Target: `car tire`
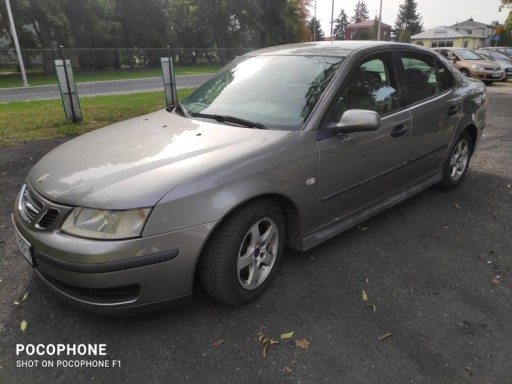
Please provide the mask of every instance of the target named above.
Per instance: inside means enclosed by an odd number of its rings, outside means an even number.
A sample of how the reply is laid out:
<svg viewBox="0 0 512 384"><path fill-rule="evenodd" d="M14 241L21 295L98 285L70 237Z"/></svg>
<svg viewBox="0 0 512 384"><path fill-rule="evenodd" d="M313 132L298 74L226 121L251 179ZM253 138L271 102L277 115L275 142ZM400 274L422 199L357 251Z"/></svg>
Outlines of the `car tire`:
<svg viewBox="0 0 512 384"><path fill-rule="evenodd" d="M452 146L449 151L449 156L446 160L443 171L443 178L439 185L444 189L450 189L459 185L462 181L467 172L474 147L472 138L468 131L464 130L460 135Z"/></svg>
<svg viewBox="0 0 512 384"><path fill-rule="evenodd" d="M470 76L470 75L469 71L465 69L461 69L460 71L464 76L469 78Z"/></svg>
<svg viewBox="0 0 512 384"><path fill-rule="evenodd" d="M227 217L214 232L208 242L201 257L199 268L199 273L202 284L207 294L219 301L231 306L238 306L252 301L267 289L275 275L284 248L284 218L278 205L269 199L261 199L242 206Z"/></svg>

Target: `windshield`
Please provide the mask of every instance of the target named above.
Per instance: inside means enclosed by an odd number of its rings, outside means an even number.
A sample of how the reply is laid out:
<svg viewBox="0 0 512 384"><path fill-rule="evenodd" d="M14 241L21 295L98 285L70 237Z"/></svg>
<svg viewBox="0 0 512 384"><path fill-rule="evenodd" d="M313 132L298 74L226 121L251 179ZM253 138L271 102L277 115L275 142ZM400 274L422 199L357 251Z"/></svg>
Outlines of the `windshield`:
<svg viewBox="0 0 512 384"><path fill-rule="evenodd" d="M499 52L495 52L489 51L488 53L493 59L498 60L510 60L510 57L508 57L505 55Z"/></svg>
<svg viewBox="0 0 512 384"><path fill-rule="evenodd" d="M456 53L458 55L460 59L465 60L484 60L484 58L475 52L468 50L457 50Z"/></svg>
<svg viewBox="0 0 512 384"><path fill-rule="evenodd" d="M196 115L201 119L201 115L226 116L242 119L260 124L269 129L299 129L310 113L344 58L301 56L256 56L254 57L242 57L223 69L188 96L182 103L185 108L192 116Z"/></svg>

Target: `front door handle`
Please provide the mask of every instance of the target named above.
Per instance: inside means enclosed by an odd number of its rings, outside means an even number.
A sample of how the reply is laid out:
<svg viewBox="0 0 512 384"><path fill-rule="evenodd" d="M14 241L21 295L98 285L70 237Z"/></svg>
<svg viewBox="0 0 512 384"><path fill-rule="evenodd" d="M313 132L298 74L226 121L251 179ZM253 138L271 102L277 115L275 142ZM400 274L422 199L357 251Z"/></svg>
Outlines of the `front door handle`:
<svg viewBox="0 0 512 384"><path fill-rule="evenodd" d="M405 135L408 131L408 126L402 124L397 126L392 130L391 135L394 139L395 138Z"/></svg>

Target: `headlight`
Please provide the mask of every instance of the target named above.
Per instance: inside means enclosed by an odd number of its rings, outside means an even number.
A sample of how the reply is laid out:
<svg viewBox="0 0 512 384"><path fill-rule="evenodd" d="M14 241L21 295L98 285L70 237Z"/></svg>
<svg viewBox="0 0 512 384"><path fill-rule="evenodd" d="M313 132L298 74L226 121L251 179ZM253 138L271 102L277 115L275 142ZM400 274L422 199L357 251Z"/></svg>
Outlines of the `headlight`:
<svg viewBox="0 0 512 384"><path fill-rule="evenodd" d="M477 64L473 64L472 63L471 68L479 71L483 71L484 69L485 68Z"/></svg>
<svg viewBox="0 0 512 384"><path fill-rule="evenodd" d="M151 209L149 208L129 210L103 210L84 208L75 208L68 216L61 227L62 231L68 234L86 238L101 239L121 239L137 237L140 235Z"/></svg>

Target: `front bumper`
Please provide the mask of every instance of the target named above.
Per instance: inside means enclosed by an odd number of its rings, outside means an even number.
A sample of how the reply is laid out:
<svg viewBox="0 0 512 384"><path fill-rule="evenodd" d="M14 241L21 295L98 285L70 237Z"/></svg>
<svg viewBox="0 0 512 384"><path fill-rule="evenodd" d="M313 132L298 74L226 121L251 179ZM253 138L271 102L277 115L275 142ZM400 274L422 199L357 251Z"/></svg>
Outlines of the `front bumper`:
<svg viewBox="0 0 512 384"><path fill-rule="evenodd" d="M473 77L483 81L500 81L504 74L503 71L490 71L486 70L484 71L473 71L474 75Z"/></svg>
<svg viewBox="0 0 512 384"><path fill-rule="evenodd" d="M46 228L41 228L37 217L29 224L18 208L19 196L13 215L13 224L21 236L28 242L34 270L46 285L60 297L89 311L105 313L128 312L136 312L173 301L182 301L191 296L196 265L204 243L214 225L210 223L158 235L133 239L109 241L85 239L68 235L59 230L62 218L58 218ZM43 205L62 212L70 208L59 206L36 194L37 198ZM40 215L45 215L43 208Z"/></svg>

